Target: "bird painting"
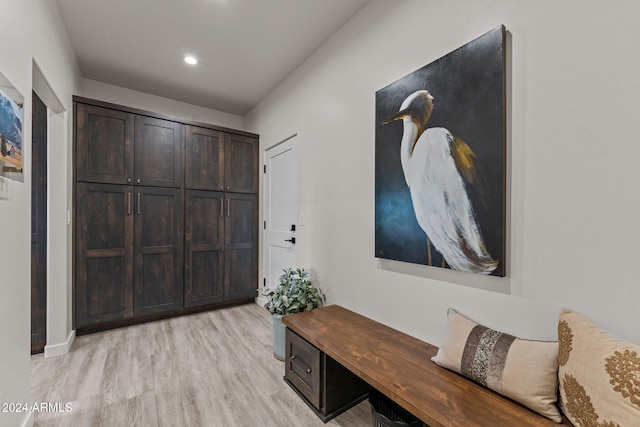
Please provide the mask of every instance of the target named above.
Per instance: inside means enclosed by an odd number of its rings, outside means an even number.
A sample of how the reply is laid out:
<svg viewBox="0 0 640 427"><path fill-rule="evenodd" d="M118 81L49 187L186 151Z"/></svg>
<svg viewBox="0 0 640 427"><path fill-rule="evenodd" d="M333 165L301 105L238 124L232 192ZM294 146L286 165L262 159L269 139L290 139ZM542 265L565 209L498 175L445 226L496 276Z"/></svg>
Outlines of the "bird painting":
<svg viewBox="0 0 640 427"><path fill-rule="evenodd" d="M434 97L426 90L418 90L409 95L402 103L398 112L389 116L382 124L388 124L397 120L403 120L403 132L400 144L400 158L405 180L409 189L414 212L419 225L428 238L428 264L431 265L431 243L453 270L484 274L491 274L497 267L499 260L492 257L487 250L466 185L478 184L478 174L474 163L475 153L465 142L443 127L426 127L434 109Z"/></svg>
<svg viewBox="0 0 640 427"><path fill-rule="evenodd" d="M376 91L375 126L375 254L376 258L426 265L464 272L502 277L506 275L506 183L507 151L505 26L499 26L405 76Z"/></svg>

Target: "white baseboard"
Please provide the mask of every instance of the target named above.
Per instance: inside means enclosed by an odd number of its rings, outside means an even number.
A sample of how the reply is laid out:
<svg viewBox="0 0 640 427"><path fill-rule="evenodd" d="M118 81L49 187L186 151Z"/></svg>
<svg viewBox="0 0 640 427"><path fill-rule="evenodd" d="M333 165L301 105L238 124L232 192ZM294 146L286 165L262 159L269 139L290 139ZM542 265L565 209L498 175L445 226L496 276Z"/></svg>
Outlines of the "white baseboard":
<svg viewBox="0 0 640 427"><path fill-rule="evenodd" d="M34 424L34 413L30 411L28 413L21 424L20 423L20 427L32 427Z"/></svg>
<svg viewBox="0 0 640 427"><path fill-rule="evenodd" d="M47 358L61 356L68 353L75 339L76 335L76 331L72 330L69 334L66 342L58 344L49 345L45 345L44 352L44 357Z"/></svg>

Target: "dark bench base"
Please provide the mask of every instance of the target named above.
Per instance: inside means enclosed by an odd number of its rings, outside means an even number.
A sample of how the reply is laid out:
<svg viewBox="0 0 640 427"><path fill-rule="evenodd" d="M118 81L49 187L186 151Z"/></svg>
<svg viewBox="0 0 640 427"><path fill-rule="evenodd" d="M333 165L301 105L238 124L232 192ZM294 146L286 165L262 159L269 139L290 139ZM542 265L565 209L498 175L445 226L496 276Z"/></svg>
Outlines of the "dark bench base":
<svg viewBox="0 0 640 427"><path fill-rule="evenodd" d="M286 334L285 380L292 388L314 412L321 419L326 422L339 415L367 398L370 387L363 381L327 355L287 328Z"/></svg>

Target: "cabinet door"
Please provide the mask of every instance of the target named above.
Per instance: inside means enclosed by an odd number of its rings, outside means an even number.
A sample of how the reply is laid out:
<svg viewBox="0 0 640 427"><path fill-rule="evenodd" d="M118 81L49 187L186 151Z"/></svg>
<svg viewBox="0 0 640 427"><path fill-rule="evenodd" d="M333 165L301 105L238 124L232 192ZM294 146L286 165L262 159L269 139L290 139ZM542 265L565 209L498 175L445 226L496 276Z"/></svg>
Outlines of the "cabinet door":
<svg viewBox="0 0 640 427"><path fill-rule="evenodd" d="M321 362L323 353L317 348L288 328L285 333L285 380L295 388L303 397L309 401L317 411L323 410L321 398L324 386L323 382L324 378L321 374Z"/></svg>
<svg viewBox="0 0 640 427"><path fill-rule="evenodd" d="M222 133L209 129L192 126L186 126L186 188L193 189L219 191L224 190L224 167L223 162L224 138Z"/></svg>
<svg viewBox="0 0 640 427"><path fill-rule="evenodd" d="M136 116L135 121L135 184L147 186L155 186L180 188L182 184L182 143L183 139L181 123L142 116Z"/></svg>
<svg viewBox="0 0 640 427"><path fill-rule="evenodd" d="M75 305L76 328L97 323L128 318L133 315L133 199L132 188L118 185L77 183L77 190L75 266L76 272Z"/></svg>
<svg viewBox="0 0 640 427"><path fill-rule="evenodd" d="M117 184L125 184L130 183L133 177L134 160L132 143L134 134L134 115L125 112L77 103L76 108L76 147L77 181Z"/></svg>
<svg viewBox="0 0 640 427"><path fill-rule="evenodd" d="M258 153L259 147L258 140L252 138L236 135L228 134L225 144L224 159L225 191L248 193L258 193Z"/></svg>
<svg viewBox="0 0 640 427"><path fill-rule="evenodd" d="M185 306L190 307L223 301L224 245L224 193L187 190L186 195L185 230Z"/></svg>
<svg viewBox="0 0 640 427"><path fill-rule="evenodd" d="M178 189L145 187L134 187L135 192L134 279L134 312L137 316L174 310L182 308L183 284L183 236L182 191Z"/></svg>
<svg viewBox="0 0 640 427"><path fill-rule="evenodd" d="M225 216L225 280L224 297L225 301L244 298L249 298L257 296L257 218L258 212L256 196L247 194L226 194Z"/></svg>

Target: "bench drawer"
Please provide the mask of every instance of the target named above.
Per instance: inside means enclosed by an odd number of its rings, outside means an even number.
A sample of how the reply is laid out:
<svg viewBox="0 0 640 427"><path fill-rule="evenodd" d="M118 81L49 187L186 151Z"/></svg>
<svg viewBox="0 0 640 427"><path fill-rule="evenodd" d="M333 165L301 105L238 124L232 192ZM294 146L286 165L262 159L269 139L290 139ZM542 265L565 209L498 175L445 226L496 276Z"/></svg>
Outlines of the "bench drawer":
<svg viewBox="0 0 640 427"><path fill-rule="evenodd" d="M320 388L321 352L317 348L287 328L286 333L285 378L316 408L321 408L321 386Z"/></svg>
<svg viewBox="0 0 640 427"><path fill-rule="evenodd" d="M326 422L352 407L367 397L369 385L293 331L287 327L286 331L285 380L305 401L322 421Z"/></svg>

